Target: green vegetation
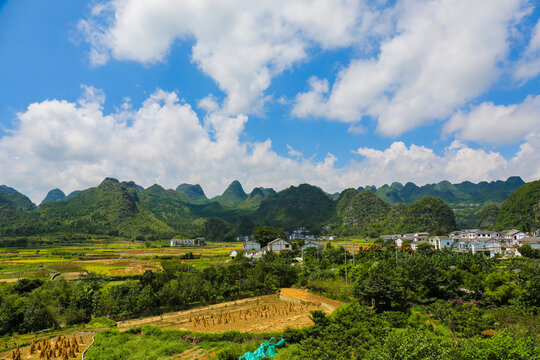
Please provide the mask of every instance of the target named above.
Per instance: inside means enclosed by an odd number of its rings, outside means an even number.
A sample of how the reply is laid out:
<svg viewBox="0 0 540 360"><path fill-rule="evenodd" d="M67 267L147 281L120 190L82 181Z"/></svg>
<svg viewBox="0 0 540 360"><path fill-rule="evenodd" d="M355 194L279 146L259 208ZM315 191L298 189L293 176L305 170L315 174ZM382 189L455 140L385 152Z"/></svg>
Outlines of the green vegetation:
<svg viewBox="0 0 540 360"><path fill-rule="evenodd" d="M43 200L40 205L42 205L49 202L60 201L64 200L66 199L66 195L59 189L54 189L50 191L49 191L45 198Z"/></svg>
<svg viewBox="0 0 540 360"><path fill-rule="evenodd" d="M178 336L177 332L171 331L163 331L157 328L146 327L138 332L136 328L135 330L126 332L121 332L114 330L109 330L99 333L96 337L93 345L88 352L86 356L87 360L113 360L128 359L132 360L163 359L170 359L171 356L178 354L192 347L192 345L182 340L181 336Z"/></svg>
<svg viewBox="0 0 540 360"><path fill-rule="evenodd" d="M234 180L227 188L222 195L214 198L212 200L217 202L226 207L236 207L242 203L242 202L248 198L248 195L244 191L239 181Z"/></svg>
<svg viewBox="0 0 540 360"><path fill-rule="evenodd" d="M505 181L480 182L477 185L467 181L457 184L452 184L447 181L443 181L436 184L427 184L420 187L412 183L408 183L404 186L399 183L393 183L391 186L385 185L377 189L369 188L389 204L399 203L411 204L426 196L432 196L440 198L444 201L451 204L466 203L473 203L500 202L504 201L518 188L525 183L518 177L510 177Z"/></svg>
<svg viewBox="0 0 540 360"><path fill-rule="evenodd" d="M302 184L297 187L292 186L276 194L268 195L261 203L259 207L253 215L255 223L279 227L289 231L303 226L316 234L320 233L324 224L332 222L335 212L335 206L333 201L327 197L325 193L318 187L306 184Z"/></svg>
<svg viewBox="0 0 540 360"><path fill-rule="evenodd" d="M350 302L329 316L318 310L312 313L313 326L297 330L289 329L282 333L289 347L279 351L278 359L396 359L538 359L540 340L540 261L533 259L521 258L502 261L468 253L459 254L448 251L412 251L396 248L390 242L363 247L353 256L342 247L327 246L324 252L313 247L305 252L303 264L294 264L291 258L270 253L258 261L240 257L224 265L216 265L198 269L174 259L161 261L162 270L142 274L122 282L111 282L105 277L90 273L76 281L27 279L0 286L0 334L24 333L50 328L65 328L92 321L88 326L111 326L105 318L142 316L191 307L206 301L220 301L256 293L274 292L278 287L305 286L319 293ZM218 334L201 334L144 327L121 332L111 329L97 335L95 344L88 354L88 359L121 359L144 358L167 359L193 346L211 349L219 358L227 359L256 348L261 339L251 334L230 333Z"/></svg>
<svg viewBox="0 0 540 360"><path fill-rule="evenodd" d="M512 194L502 205L498 214L494 227L498 230L515 228L527 231L535 230L540 228L540 179L523 185Z"/></svg>
<svg viewBox="0 0 540 360"><path fill-rule="evenodd" d="M452 184L445 182L419 187L411 183L386 185L379 188L370 185L364 190L347 189L338 195L329 195L316 186L304 184L277 192L260 186L247 195L238 181L233 181L223 194L209 200L199 185L182 184L175 190L165 189L157 184L145 189L132 182L121 182L107 177L99 186L65 196L58 189L52 190L38 210L25 196L6 186L0 187L0 237L24 237L47 234L84 234L118 236L140 240L169 239L174 236L193 238L205 237L210 241L231 241L239 235L250 235L257 226L273 226L290 231L304 226L313 234L377 237L384 233L423 231L439 235L457 228L517 228L524 230L540 227L540 215L537 185L533 183L524 185L499 210L497 201L505 200L510 191L522 184L522 179L513 177L505 181ZM454 207L454 212L446 203Z"/></svg>
<svg viewBox="0 0 540 360"><path fill-rule="evenodd" d="M204 192L202 188L199 184L194 185L188 184L180 184L176 189L176 191L183 194L191 201L195 203L205 203L209 201Z"/></svg>

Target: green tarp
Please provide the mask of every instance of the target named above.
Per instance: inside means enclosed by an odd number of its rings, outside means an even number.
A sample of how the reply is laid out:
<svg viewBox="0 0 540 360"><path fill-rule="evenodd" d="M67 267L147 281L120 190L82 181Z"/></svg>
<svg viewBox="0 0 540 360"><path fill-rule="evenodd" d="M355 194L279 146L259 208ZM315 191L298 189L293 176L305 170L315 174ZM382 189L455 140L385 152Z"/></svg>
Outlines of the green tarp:
<svg viewBox="0 0 540 360"><path fill-rule="evenodd" d="M274 343L274 338L272 337L269 341L261 344L258 349L253 352L247 352L242 356L239 357L239 360L258 360L264 357L272 357L278 354L277 353L276 348L281 348L285 343L284 339L279 340L278 342Z"/></svg>

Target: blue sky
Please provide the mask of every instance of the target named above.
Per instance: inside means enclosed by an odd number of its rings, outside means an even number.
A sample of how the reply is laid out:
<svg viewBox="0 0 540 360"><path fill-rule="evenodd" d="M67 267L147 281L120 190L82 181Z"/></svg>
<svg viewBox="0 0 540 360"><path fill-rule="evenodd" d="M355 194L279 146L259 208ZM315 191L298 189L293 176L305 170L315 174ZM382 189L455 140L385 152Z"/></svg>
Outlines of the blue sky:
<svg viewBox="0 0 540 360"><path fill-rule="evenodd" d="M39 202L47 191L57 186L67 192L97 184L106 175L148 186L155 182L171 188L183 182L199 182L211 196L220 193L232 179L239 179L247 189L260 185L282 188L308 181L333 192L352 186L413 181L421 184L447 179L454 182L502 179L515 174L529 180L540 178L540 43L539 7L535 1L501 0L495 7L492 1L466 2L405 0L386 2L342 0L254 2L237 0L229 2L168 0L159 5L137 0L107 1L0 1L0 172L0 182L21 190Z"/></svg>

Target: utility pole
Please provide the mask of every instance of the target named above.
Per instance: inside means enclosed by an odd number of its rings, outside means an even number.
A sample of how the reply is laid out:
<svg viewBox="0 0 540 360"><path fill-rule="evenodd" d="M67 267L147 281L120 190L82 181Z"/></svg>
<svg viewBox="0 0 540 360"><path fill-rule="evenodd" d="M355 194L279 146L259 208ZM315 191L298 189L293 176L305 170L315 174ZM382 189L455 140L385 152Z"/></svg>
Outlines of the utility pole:
<svg viewBox="0 0 540 360"><path fill-rule="evenodd" d="M353 240L352 247L352 252L353 262L353 266L355 266L355 255L354 246L354 242Z"/></svg>
<svg viewBox="0 0 540 360"><path fill-rule="evenodd" d="M346 284L348 284L347 266L347 262L346 255L347 251L345 247L344 257L345 255L345 276Z"/></svg>

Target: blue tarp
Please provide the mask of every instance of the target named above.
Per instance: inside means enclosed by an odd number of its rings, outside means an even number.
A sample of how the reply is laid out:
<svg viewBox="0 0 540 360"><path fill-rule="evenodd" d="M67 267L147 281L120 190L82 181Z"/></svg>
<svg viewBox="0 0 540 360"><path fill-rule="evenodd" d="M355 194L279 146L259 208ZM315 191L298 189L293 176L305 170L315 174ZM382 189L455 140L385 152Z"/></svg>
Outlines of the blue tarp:
<svg viewBox="0 0 540 360"><path fill-rule="evenodd" d="M239 357L239 360L258 360L264 357L272 357L278 354L276 348L281 348L285 343L284 339L279 340L277 343L273 343L274 339L273 336L269 341L261 344L258 349L253 352L247 352L242 356Z"/></svg>

